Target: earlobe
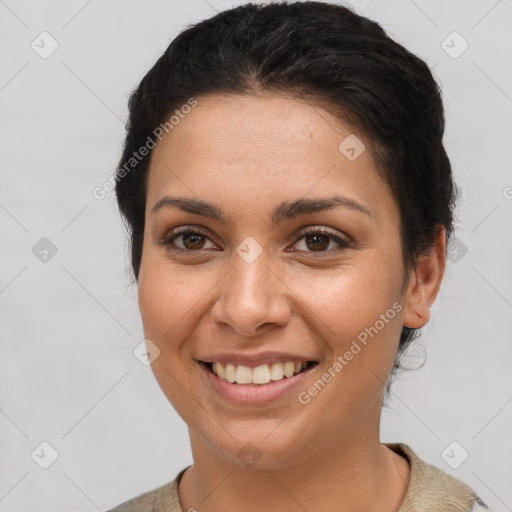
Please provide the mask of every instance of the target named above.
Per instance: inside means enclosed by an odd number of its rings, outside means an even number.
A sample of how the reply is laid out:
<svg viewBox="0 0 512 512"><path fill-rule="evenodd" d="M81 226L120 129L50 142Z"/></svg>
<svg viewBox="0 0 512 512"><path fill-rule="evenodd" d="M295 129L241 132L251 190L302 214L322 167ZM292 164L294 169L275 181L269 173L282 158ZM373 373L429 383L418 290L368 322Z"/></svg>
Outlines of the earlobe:
<svg viewBox="0 0 512 512"><path fill-rule="evenodd" d="M410 271L410 277L408 287L404 297L404 308L403 323L405 327L414 328L421 328L430 320L430 308L437 296L443 277L446 264L446 232L444 227L441 227L435 239L435 244L428 255L424 255L419 257L415 268Z"/></svg>

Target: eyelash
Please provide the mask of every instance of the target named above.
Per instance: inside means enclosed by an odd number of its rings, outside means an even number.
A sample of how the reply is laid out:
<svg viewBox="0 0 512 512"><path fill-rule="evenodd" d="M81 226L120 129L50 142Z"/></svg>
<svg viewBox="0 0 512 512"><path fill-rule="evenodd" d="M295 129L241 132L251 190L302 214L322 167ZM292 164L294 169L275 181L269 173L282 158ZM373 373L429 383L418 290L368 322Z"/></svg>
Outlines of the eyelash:
<svg viewBox="0 0 512 512"><path fill-rule="evenodd" d="M315 256L325 254L329 254L333 251L341 250L350 247L350 243L346 240L338 236L336 231L326 227L318 227L313 229L309 228L305 229L300 232L292 245L294 245L299 241L307 236L320 234L321 235L327 236L339 244L338 248L315 252L316 251L292 251L295 252L306 252ZM170 231L164 239L158 242L161 245L171 252L192 253L196 254L202 251L202 249L195 250L183 249L175 246L174 239L185 234L198 235L210 239L207 234L196 228L183 227L185 228L178 228Z"/></svg>

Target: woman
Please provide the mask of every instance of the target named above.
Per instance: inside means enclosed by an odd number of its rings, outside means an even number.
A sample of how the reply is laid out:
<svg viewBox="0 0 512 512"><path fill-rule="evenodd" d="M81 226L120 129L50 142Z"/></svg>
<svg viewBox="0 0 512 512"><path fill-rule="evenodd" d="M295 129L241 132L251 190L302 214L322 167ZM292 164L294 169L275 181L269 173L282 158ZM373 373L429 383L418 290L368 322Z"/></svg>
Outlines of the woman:
<svg viewBox="0 0 512 512"><path fill-rule="evenodd" d="M188 426L194 462L168 483L121 504L112 511L190 511L259 510L296 511L469 511L486 506L469 486L419 459L409 445L379 442L380 410L403 351L426 322L444 276L447 243L452 235L455 192L450 163L443 147L444 116L441 94L426 64L389 38L379 25L343 7L319 2L247 5L224 11L181 32L144 78L130 100L130 115L124 151L116 176L116 196L130 234L132 268L136 281L149 361L163 392Z"/></svg>

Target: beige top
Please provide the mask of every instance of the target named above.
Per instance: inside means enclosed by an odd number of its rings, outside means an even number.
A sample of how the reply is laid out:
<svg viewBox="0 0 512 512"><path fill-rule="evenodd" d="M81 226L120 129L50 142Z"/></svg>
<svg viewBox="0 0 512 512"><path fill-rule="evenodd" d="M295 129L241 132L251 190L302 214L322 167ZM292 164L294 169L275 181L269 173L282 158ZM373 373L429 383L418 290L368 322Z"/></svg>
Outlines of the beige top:
<svg viewBox="0 0 512 512"><path fill-rule="evenodd" d="M409 485L403 502L397 512L472 512L476 510L488 510L486 505L470 487L436 467L426 463L418 457L408 445L400 443L382 443L386 446L408 460L410 467L410 474ZM123 503L107 512L184 512L180 505L178 493L178 483L188 466L179 472L174 480Z"/></svg>

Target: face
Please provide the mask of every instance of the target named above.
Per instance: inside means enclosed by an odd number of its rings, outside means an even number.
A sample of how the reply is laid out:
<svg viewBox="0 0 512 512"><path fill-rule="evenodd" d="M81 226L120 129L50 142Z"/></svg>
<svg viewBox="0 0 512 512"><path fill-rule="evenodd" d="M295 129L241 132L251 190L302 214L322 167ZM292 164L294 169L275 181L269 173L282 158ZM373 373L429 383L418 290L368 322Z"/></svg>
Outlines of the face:
<svg viewBox="0 0 512 512"><path fill-rule="evenodd" d="M148 179L144 242L138 285L140 309L146 338L160 350L151 367L163 392L189 427L193 449L239 464L258 459L258 468L286 467L328 451L337 443L355 443L377 435L384 388L394 361L404 317L402 286L404 276L399 229L399 212L391 192L375 169L368 146L359 154L364 135L356 133L326 112L300 100L267 93L261 96L212 95L197 98L198 104L159 142L153 152Z"/></svg>

